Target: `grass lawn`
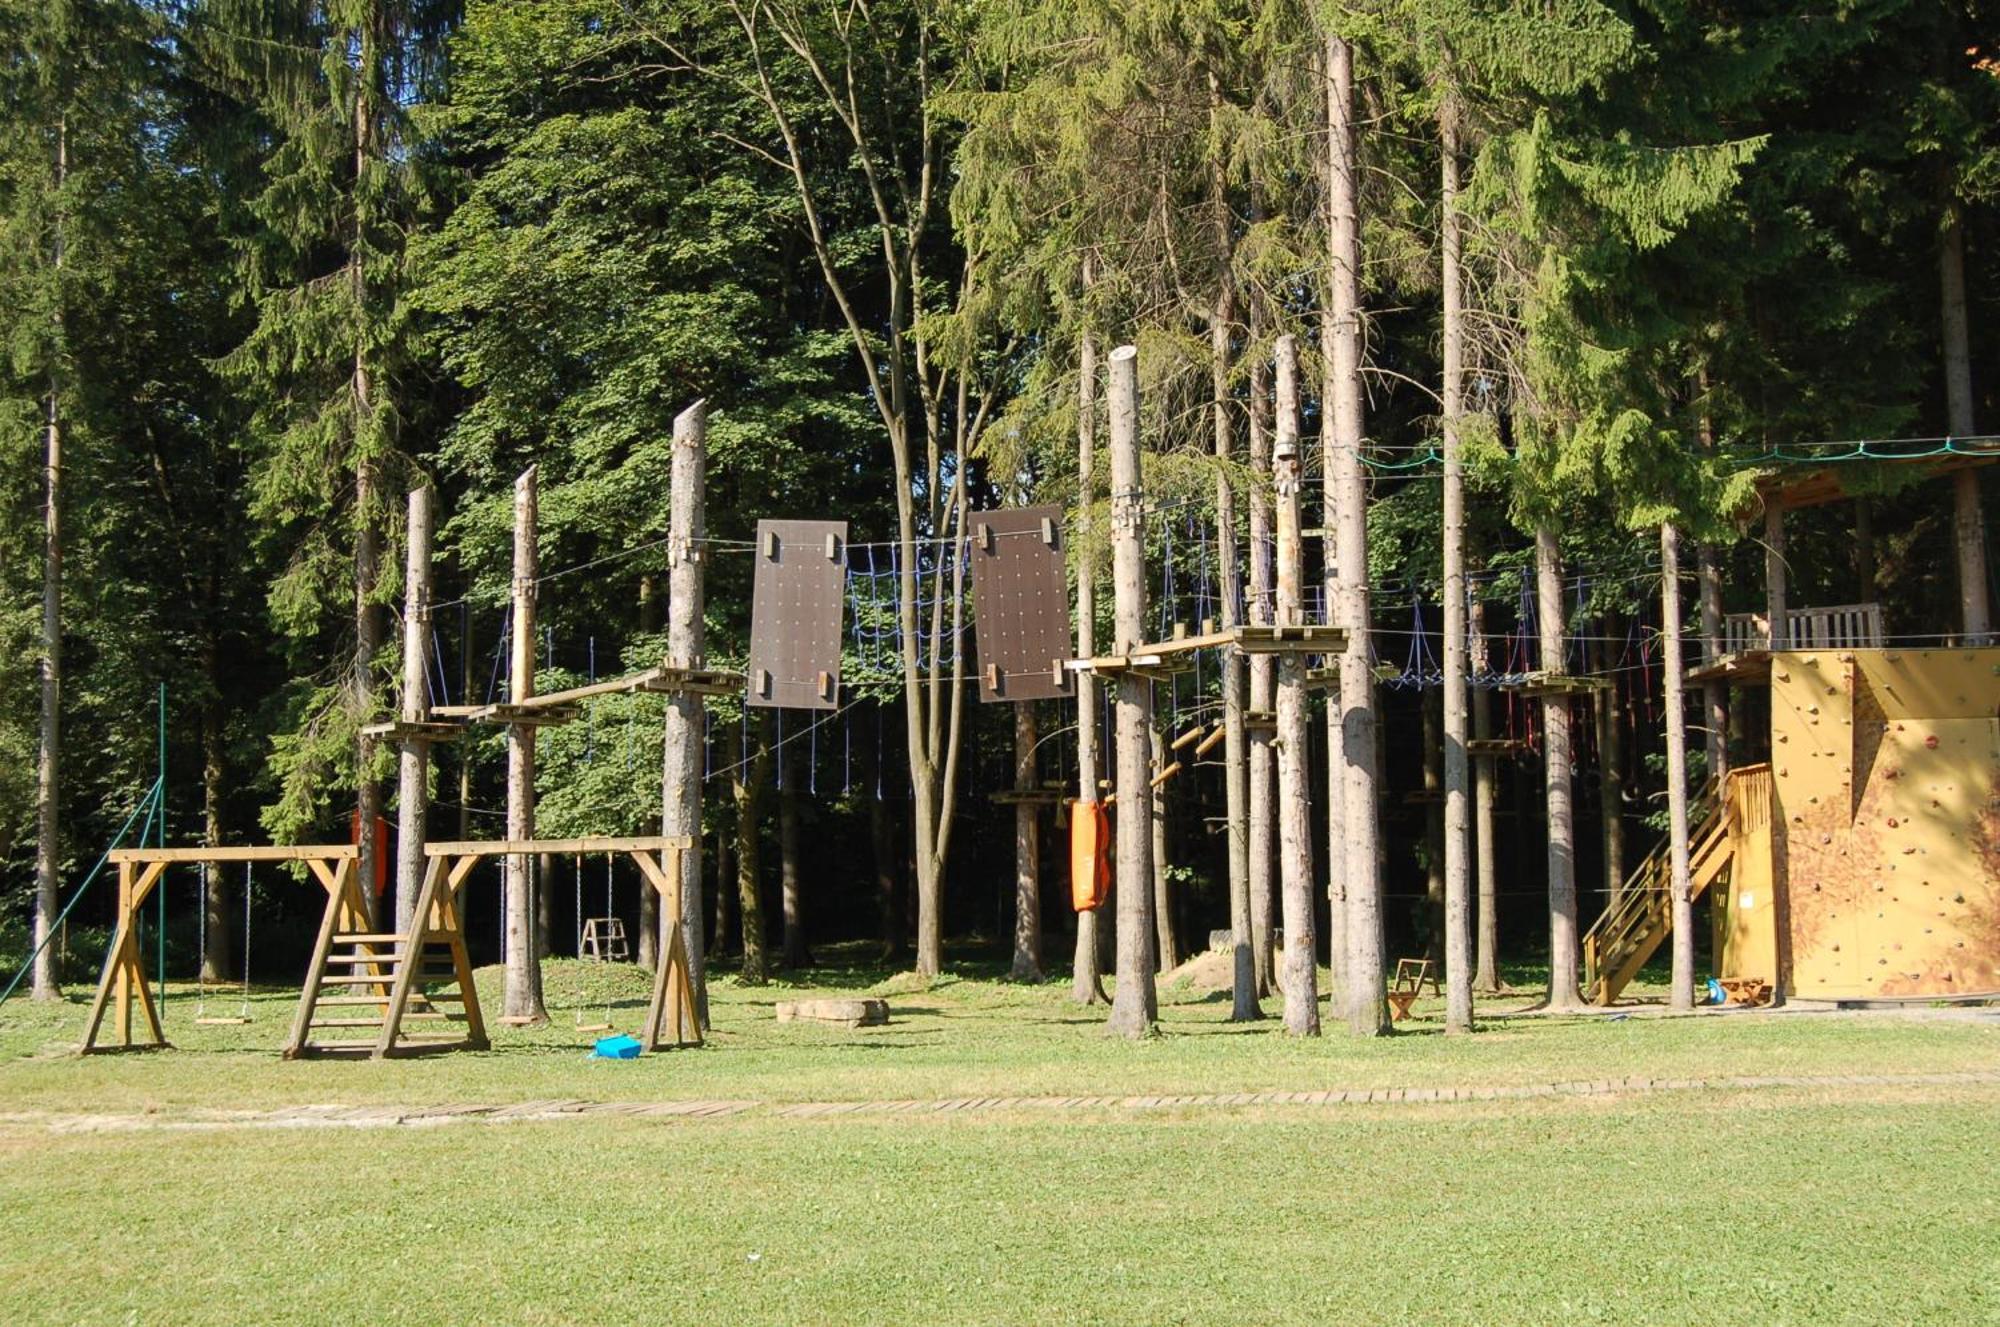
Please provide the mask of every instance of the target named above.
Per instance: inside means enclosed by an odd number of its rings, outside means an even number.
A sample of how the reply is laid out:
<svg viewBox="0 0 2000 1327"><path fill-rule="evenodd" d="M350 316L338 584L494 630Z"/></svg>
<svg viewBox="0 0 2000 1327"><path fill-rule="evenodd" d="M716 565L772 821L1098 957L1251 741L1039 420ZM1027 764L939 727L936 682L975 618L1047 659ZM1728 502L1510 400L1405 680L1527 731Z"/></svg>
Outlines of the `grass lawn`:
<svg viewBox="0 0 2000 1327"><path fill-rule="evenodd" d="M191 998L169 1008L170 1053L78 1059L54 1051L76 1035L83 1005L0 1009L0 1176L0 1297L9 1323L550 1322L763 1323L1282 1322L2000 1322L2000 1191L1994 1184L2000 1086L1816 1088L1421 1105L777 1118L768 1109L719 1120L640 1118L412 1127L55 1132L34 1116L318 1104L504 1102L543 1098L817 1100L1516 1084L1613 1077L2000 1071L2000 1027L1989 1021L1815 1014L1495 1021L1473 1038L1443 1038L1421 1004L1410 1036L1292 1042L1265 1025L1231 1026L1227 1003L1184 988L1165 992L1162 1036L1135 1044L1108 1039L1060 986L1017 988L968 972L925 988L860 967L816 970L818 989L882 990L898 1014L890 1027L855 1031L775 1024L767 1007L788 988L715 984L715 1034L707 1048L610 1065L582 1058L575 992L632 1024L645 986L635 971L550 964L551 1028L495 1030L494 1052L374 1063L279 1060L292 994L258 995L247 1027L193 1027Z"/></svg>

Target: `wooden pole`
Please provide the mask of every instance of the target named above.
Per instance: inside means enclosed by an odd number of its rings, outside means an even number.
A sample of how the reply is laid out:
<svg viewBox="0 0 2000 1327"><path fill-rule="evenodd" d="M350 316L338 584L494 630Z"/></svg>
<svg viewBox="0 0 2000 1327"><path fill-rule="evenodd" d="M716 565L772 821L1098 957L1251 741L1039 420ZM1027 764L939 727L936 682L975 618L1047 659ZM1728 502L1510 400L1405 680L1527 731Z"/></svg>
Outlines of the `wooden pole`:
<svg viewBox="0 0 2000 1327"><path fill-rule="evenodd" d="M1446 1032L1468 1032L1472 1025L1472 970L1470 932L1466 647L1465 506L1463 465L1458 422L1463 410L1463 326L1460 249L1458 130L1454 105L1448 97L1440 111L1443 317L1443 655L1442 663L1443 783L1444 964L1446 972Z"/></svg>
<svg viewBox="0 0 2000 1327"><path fill-rule="evenodd" d="M538 489L536 468L532 466L515 480L511 602L512 620L508 702L518 703L534 695L537 637L536 617ZM532 855L517 852L506 859L505 997L504 1013L508 1018L546 1021L540 967L536 953ZM510 724L507 736L507 831L510 841L532 840L535 820L535 727L529 724Z"/></svg>
<svg viewBox="0 0 2000 1327"><path fill-rule="evenodd" d="M1090 658L1095 652L1095 559L1091 531L1091 513L1095 502L1094 459L1097 357L1095 336L1087 332L1083 335L1079 355L1078 426L1079 495L1074 546L1076 559L1076 633L1078 657ZM1099 704L1097 679L1090 672L1077 673L1077 753L1080 801L1095 804L1099 799ZM1073 956L1071 998L1081 1004L1100 1004L1106 999L1101 980L1100 909L1076 913L1076 941ZM1087 257L1085 279L1090 279Z"/></svg>
<svg viewBox="0 0 2000 1327"><path fill-rule="evenodd" d="M1547 817L1548 914L1551 952L1548 1003L1551 1008L1579 1007L1577 904L1574 852L1573 766L1570 696L1557 691L1541 697L1545 739L1545 785ZM1536 530L1537 612L1542 670L1554 676L1566 673L1564 608L1559 547L1554 529L1544 522Z"/></svg>
<svg viewBox="0 0 2000 1327"><path fill-rule="evenodd" d="M678 923L686 956L694 1006L701 1028L709 1028L709 1009L705 978L702 852L702 749L706 702L702 696L681 692L669 697L664 720L662 787L662 834L686 837L692 846L686 851L662 856L661 866L679 865L679 880L668 877L679 895ZM670 483L670 503L667 660L670 666L693 669L705 667L705 468L706 402L698 400L674 419ZM665 930L674 926L673 907L661 918L662 942L655 947L662 958L670 951Z"/></svg>
<svg viewBox="0 0 2000 1327"><path fill-rule="evenodd" d="M407 724L423 723L429 716L428 690L430 671L434 491L428 485L409 492L407 499L407 530L400 719ZM408 934L426 868L424 852L429 804L429 741L406 734L399 752L398 831L396 870L396 933Z"/></svg>
<svg viewBox="0 0 2000 1327"><path fill-rule="evenodd" d="M1152 869L1152 802L1148 788L1152 700L1150 679L1127 672L1118 677L1116 714L1117 882L1116 988L1107 1029L1132 1038L1149 1034L1158 1018L1153 964ZM1143 529L1144 509L1138 416L1137 349L1126 344L1110 354L1109 400L1115 652L1127 653L1143 642L1146 596Z"/></svg>
<svg viewBox="0 0 2000 1327"><path fill-rule="evenodd" d="M1275 693L1276 720L1278 856L1283 937L1279 974L1285 1031L1293 1035L1318 1035L1319 1023L1316 960L1317 945L1310 838L1310 787L1303 655L1289 650L1279 657ZM1302 564L1296 342L1287 334L1276 345L1276 433L1272 456L1275 498L1276 552L1276 616L1279 627L1303 623Z"/></svg>
<svg viewBox="0 0 2000 1327"><path fill-rule="evenodd" d="M1672 930L1670 1008L1685 1011L1693 1008L1694 958L1693 916L1689 868L1689 820L1684 703L1684 682L1678 536L1677 528L1670 522L1661 525L1664 704L1666 731Z"/></svg>

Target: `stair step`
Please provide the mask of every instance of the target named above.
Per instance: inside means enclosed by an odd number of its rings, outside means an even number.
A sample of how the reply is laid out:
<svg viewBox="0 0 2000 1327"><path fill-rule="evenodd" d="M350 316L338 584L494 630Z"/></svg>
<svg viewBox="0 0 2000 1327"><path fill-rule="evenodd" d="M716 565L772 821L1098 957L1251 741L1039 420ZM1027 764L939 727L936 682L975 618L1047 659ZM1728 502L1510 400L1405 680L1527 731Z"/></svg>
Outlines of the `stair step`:
<svg viewBox="0 0 2000 1327"><path fill-rule="evenodd" d="M380 1028L383 1024L383 1019L354 1019L334 1018L332 1019L315 1019L309 1026L314 1029L335 1028L358 1028L367 1027Z"/></svg>
<svg viewBox="0 0 2000 1327"><path fill-rule="evenodd" d="M335 933L333 939L336 944L400 944L408 937L404 934L359 932L357 933Z"/></svg>
<svg viewBox="0 0 2000 1327"><path fill-rule="evenodd" d="M397 953L386 953L382 954L354 954L350 955L330 954L325 961L328 966L396 965L401 963L403 956Z"/></svg>

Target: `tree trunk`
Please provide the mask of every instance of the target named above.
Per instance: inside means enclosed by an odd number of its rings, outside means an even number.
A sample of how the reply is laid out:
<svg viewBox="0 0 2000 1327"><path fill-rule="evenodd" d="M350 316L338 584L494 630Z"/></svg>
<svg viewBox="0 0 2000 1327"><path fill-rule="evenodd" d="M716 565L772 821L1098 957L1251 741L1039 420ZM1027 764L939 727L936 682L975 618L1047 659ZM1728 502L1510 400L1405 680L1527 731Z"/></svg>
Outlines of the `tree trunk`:
<svg viewBox="0 0 2000 1327"><path fill-rule="evenodd" d="M535 933L535 951L538 962L546 959L552 955L553 901L556 878L556 861L552 853L537 854L532 884L534 899Z"/></svg>
<svg viewBox="0 0 2000 1327"><path fill-rule="evenodd" d="M1956 439L1975 436L1974 397L1972 387L1965 270L1963 208L1954 198L1946 204L1939 263L1948 432ZM1989 644L1991 629L1987 583L1984 518L1979 469L1967 467L1953 476L1954 531L1964 643L1975 646Z"/></svg>
<svg viewBox="0 0 2000 1327"><path fill-rule="evenodd" d="M57 295L52 319L54 332L45 403L45 490L40 701L37 770L36 902L34 930L36 953L32 986L33 999L45 1001L60 999L55 946L50 943L54 920L59 911L60 814L63 552L63 378L64 317L61 287L65 258L65 220L62 203L68 166L66 117L57 116L53 176L56 205L52 257Z"/></svg>
<svg viewBox="0 0 2000 1327"><path fill-rule="evenodd" d="M1854 567L1857 586L1857 603L1874 603L1877 599L1877 554L1873 518L1873 502L1868 496L1854 499Z"/></svg>
<svg viewBox="0 0 2000 1327"><path fill-rule="evenodd" d="M1721 567L1715 548L1705 540L1698 549L1699 607L1704 663L1714 663L1722 653L1722 612ZM1705 712L1705 743L1709 779L1719 780L1726 774L1728 762L1727 742L1729 713L1726 688L1719 680L1703 683L1703 700Z"/></svg>
<svg viewBox="0 0 2000 1327"><path fill-rule="evenodd" d="M795 971L811 965L812 961L807 944L802 906L802 867L799 838L799 774L796 756L798 743L792 740L779 750L778 757L784 772L779 792L778 825L781 877L781 896L784 967Z"/></svg>
<svg viewBox="0 0 2000 1327"><path fill-rule="evenodd" d="M1044 979L1042 968L1039 817L1037 805L1023 800L1015 805L1015 847L1016 867L1013 951L1010 980L1039 983ZM1037 784L1037 726L1034 702L1014 703L1015 791L1024 793L1033 791Z"/></svg>
<svg viewBox="0 0 2000 1327"><path fill-rule="evenodd" d="M1280 974L1286 1033L1297 1036L1318 1035L1320 1029L1316 964L1317 947L1310 839L1310 788L1304 666L1303 655L1288 651L1279 655L1275 693L1280 891L1283 911L1283 944ZM1303 619L1300 511L1301 465L1299 452L1296 344L1290 335L1279 338L1276 347L1276 429L1272 457L1275 500L1276 550L1276 618L1279 626L1297 626Z"/></svg>
<svg viewBox="0 0 2000 1327"><path fill-rule="evenodd" d="M367 721L374 708L374 661L383 644L383 619L377 597L383 536L375 452L373 382L367 354L371 341L366 324L369 293L362 249L366 241L366 193L357 182L353 189L354 231L347 258L355 327L350 389L353 413L353 440L356 450L354 485L354 603L356 639L352 681L352 705L357 724ZM371 929L379 909L376 888L380 847L375 830L383 815L383 788L374 771L375 743L370 737L356 736L357 811L360 853L357 869ZM353 85L353 152L355 181L366 179L375 150L374 71L378 58L374 23L362 25L359 71ZM536 1010L541 1003L537 979Z"/></svg>
<svg viewBox="0 0 2000 1327"><path fill-rule="evenodd" d="M714 926L710 955L718 961L728 956L727 942L733 915L733 900L738 883L733 867L733 848L736 832L733 813L735 802L732 795L730 823L718 827L716 834L716 892ZM736 729L732 723L723 746L732 767L742 758L742 743L735 738ZM733 794L736 776L732 774L731 785Z"/></svg>
<svg viewBox="0 0 2000 1327"><path fill-rule="evenodd" d="M741 979L745 984L764 985L769 979L760 886L761 862L760 830L763 789L771 774L772 754L770 736L771 710L758 710L757 727L750 737L753 751L732 761L732 778L737 820L736 876L742 947Z"/></svg>
<svg viewBox="0 0 2000 1327"><path fill-rule="evenodd" d="M1423 905L1423 954L1441 972L1444 967L1445 882L1444 773L1445 740L1442 729L1442 695L1425 694L1420 699L1425 833L1424 838L1425 894Z"/></svg>
<svg viewBox="0 0 2000 1327"><path fill-rule="evenodd" d="M1458 422L1463 410L1464 317L1462 308L1461 241L1462 221L1457 209L1460 172L1457 106L1449 97L1440 110L1443 356L1442 426L1444 470L1442 495L1444 631L1442 697L1444 803L1442 813L1444 966L1446 973L1446 1031L1469 1031L1472 1023L1472 966L1470 934L1468 785L1470 781L1466 745L1466 602L1464 481Z"/></svg>
<svg viewBox="0 0 2000 1327"><path fill-rule="evenodd" d="M536 612L538 492L536 467L530 467L515 482L509 702L519 703L534 694L537 634ZM504 1015L546 1021L536 937L532 857L519 853L506 857L505 878L506 914ZM514 841L532 840L535 830L535 727L516 723L507 729L507 838ZM364 819L364 841L369 837Z"/></svg>
<svg viewBox="0 0 2000 1327"><path fill-rule="evenodd" d="M1219 123L1222 100L1219 79L1211 72L1209 82L1211 136L1207 162L1211 226L1217 259L1217 293L1210 321L1211 387L1214 451L1219 461L1216 482L1216 535L1224 629L1240 625L1241 573L1237 557L1235 493L1226 464L1232 452L1231 338L1235 319L1236 292L1233 258L1234 243L1228 205L1224 152L1228 141ZM1250 848L1248 827L1249 755L1244 713L1247 690L1247 662L1240 651L1225 648L1220 655L1220 688L1224 713L1225 827L1233 961L1231 1021L1257 1019L1257 976L1251 948ZM1162 913L1163 965L1170 965L1171 914Z"/></svg>
<svg viewBox="0 0 2000 1327"><path fill-rule="evenodd" d="M1076 559L1076 630L1078 658L1093 658L1095 628L1094 585L1096 561L1091 531L1091 514L1095 500L1094 467L1096 355L1096 339L1086 331L1079 350L1078 425L1079 496L1073 545ZM1092 805L1099 801L1098 681L1087 671L1076 674L1079 800ZM1076 940L1073 953L1071 999L1086 1005L1106 1002L1101 977L1100 909L1076 913Z"/></svg>
<svg viewBox="0 0 2000 1327"><path fill-rule="evenodd" d="M1573 780L1570 699L1565 693L1553 693L1542 696L1545 743L1545 784L1548 828L1547 853L1550 969L1547 1005L1553 1009L1579 1008L1577 904L1574 852ZM1536 530L1537 612L1542 670L1552 675L1566 674L1565 623L1560 556L1555 530L1544 522Z"/></svg>
<svg viewBox="0 0 2000 1327"><path fill-rule="evenodd" d="M434 491L420 487L408 493L402 677L399 715L404 724L422 724L429 716ZM399 754L395 927L397 934L411 934L416 898L426 870L425 848L429 802L430 747L427 739L405 736Z"/></svg>
<svg viewBox="0 0 2000 1327"><path fill-rule="evenodd" d="M1340 978L1351 1032L1378 1036L1390 1030L1385 996L1376 747L1367 559L1366 484L1363 461L1362 328L1359 275L1361 252L1352 46L1338 34L1328 33L1325 38L1328 130L1329 269L1327 397L1331 404L1324 471L1336 488L1337 532L1336 579L1346 643L1340 663L1341 757L1344 773L1340 804L1344 859L1341 878L1346 897L1345 969Z"/></svg>
<svg viewBox="0 0 2000 1327"><path fill-rule="evenodd" d="M1783 511L1774 499L1769 499L1764 514L1765 539L1766 605L1769 635L1766 645L1769 650L1785 650L1788 646L1788 570L1786 558Z"/></svg>
<svg viewBox="0 0 2000 1327"><path fill-rule="evenodd" d="M1605 889L1608 898L1615 899L1622 894L1625 883L1624 858L1624 782L1622 737L1618 709L1618 692L1615 675L1608 672L1610 649L1608 642L1597 642L1595 648L1599 672L1611 677L1611 685L1592 694L1599 765L1599 784L1603 818L1602 837Z"/></svg>
<svg viewBox="0 0 2000 1327"><path fill-rule="evenodd" d="M213 847L223 844L223 804L227 775L219 652L213 634L203 637L202 666L209 693L202 706L203 803L204 845ZM205 911L206 944L201 958L200 977L205 982L225 982L233 970L232 918L227 882L222 871L211 865L205 874L206 887L200 905ZM213 593L207 599L213 609Z"/></svg>
<svg viewBox="0 0 2000 1327"><path fill-rule="evenodd" d="M892 964L898 962L906 952L896 835L888 807L881 794L883 755L879 744L872 755L864 754L864 778L873 778L875 791L868 803L870 835L882 947L882 961Z"/></svg>
<svg viewBox="0 0 2000 1327"><path fill-rule="evenodd" d="M1498 918L1495 828L1495 758L1488 753L1477 757L1474 766L1474 817L1475 821L1477 912L1476 961L1473 985L1476 992L1496 994L1502 989L1498 966ZM1470 607L1472 637L1470 666L1474 673L1483 676L1488 672L1484 604L1476 601ZM1473 738L1483 742L1492 739L1491 690L1482 685L1473 690L1471 698Z"/></svg>
<svg viewBox="0 0 2000 1327"><path fill-rule="evenodd" d="M1167 785L1163 782L1149 789L1152 804L1151 811L1153 886L1153 914L1155 929L1154 959L1156 971L1165 973L1178 964L1178 948L1174 925L1173 889L1168 860ZM1149 727L1149 768L1154 779L1166 768L1166 743L1156 720Z"/></svg>
<svg viewBox="0 0 2000 1327"><path fill-rule="evenodd" d="M1272 992L1273 925L1276 853L1275 799L1275 753L1272 747L1276 658L1261 651L1249 659L1248 708L1258 714L1260 722L1248 734L1248 884L1255 997L1246 1016L1262 1018L1262 1010L1254 1002ZM1269 371L1260 354L1251 367L1250 384L1249 461L1253 478L1249 491L1250 590L1248 615L1252 624L1267 626L1273 623L1272 515L1267 480L1270 470L1268 420L1271 407ZM1262 344L1261 300L1252 298L1252 345ZM1240 1001L1232 1017L1246 1017Z"/></svg>
<svg viewBox="0 0 2000 1327"><path fill-rule="evenodd" d="M1150 680L1127 673L1118 676L1116 718L1116 815L1117 925L1116 983L1108 1030L1131 1038L1150 1034L1157 1018L1152 927L1152 819L1148 769L1152 700ZM1136 348L1123 345L1111 353L1109 386L1114 594L1114 651L1125 654L1142 642L1146 607L1143 497L1139 429Z"/></svg>
<svg viewBox="0 0 2000 1327"><path fill-rule="evenodd" d="M680 925L697 1019L702 1029L710 1027L704 942L702 844L703 772L702 752L707 702L700 695L676 693L668 697L664 719L662 779L662 834L687 837L695 847L681 856L682 872L679 882ZM674 667L705 668L705 514L706 402L698 400L681 412L674 420L670 482L667 661ZM642 888L641 955L650 971L664 948L657 890Z"/></svg>
<svg viewBox="0 0 2000 1327"><path fill-rule="evenodd" d="M1663 661L1669 815L1670 879L1672 930L1670 1008L1683 1011L1693 1008L1694 960L1693 916L1689 870L1689 821L1683 680L1682 617L1679 578L1678 530L1671 522L1661 526Z"/></svg>

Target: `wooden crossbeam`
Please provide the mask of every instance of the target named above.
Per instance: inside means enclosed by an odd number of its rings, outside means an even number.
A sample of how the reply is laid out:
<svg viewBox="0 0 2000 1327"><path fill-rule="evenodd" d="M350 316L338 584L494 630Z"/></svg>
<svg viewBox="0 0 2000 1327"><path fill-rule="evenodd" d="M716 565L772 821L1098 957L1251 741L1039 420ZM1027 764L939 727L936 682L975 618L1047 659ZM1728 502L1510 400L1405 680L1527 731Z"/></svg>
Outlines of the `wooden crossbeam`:
<svg viewBox="0 0 2000 1327"><path fill-rule="evenodd" d="M1180 635L1166 641L1137 645L1122 653L1064 660L1061 666L1070 671L1110 675L1129 671L1172 670L1175 657L1210 648L1235 648L1246 654L1275 653L1334 653L1344 648L1346 634L1343 628L1321 625L1245 625L1194 635Z"/></svg>
<svg viewBox="0 0 2000 1327"><path fill-rule="evenodd" d="M261 845L172 848L148 848L114 849L107 855L112 864L135 863L207 863L359 860L359 847L351 844L330 845Z"/></svg>
<svg viewBox="0 0 2000 1327"><path fill-rule="evenodd" d="M542 854L565 855L605 853L658 853L669 849L690 850L693 840L687 836L600 836L578 838L480 841L451 841L426 844L426 856L464 858Z"/></svg>

